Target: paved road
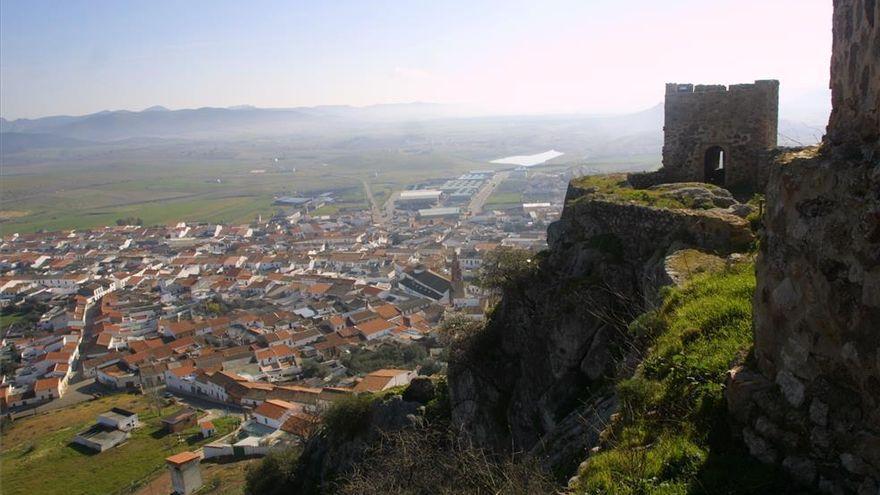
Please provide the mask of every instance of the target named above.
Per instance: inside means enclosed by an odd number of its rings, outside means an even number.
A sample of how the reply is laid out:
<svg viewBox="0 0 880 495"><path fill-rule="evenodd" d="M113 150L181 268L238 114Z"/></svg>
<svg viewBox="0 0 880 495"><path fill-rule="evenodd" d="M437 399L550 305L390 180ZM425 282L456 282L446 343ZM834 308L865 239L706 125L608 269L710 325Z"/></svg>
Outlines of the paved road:
<svg viewBox="0 0 880 495"><path fill-rule="evenodd" d="M93 399L92 394L102 390L100 385L95 383L95 378L88 378L75 383L70 384L64 395L60 398L36 407L13 412L12 415L14 419L17 419L71 406Z"/></svg>
<svg viewBox="0 0 880 495"><path fill-rule="evenodd" d="M199 397L172 392L177 402L194 408L201 409L209 413L213 417L220 417L226 415L231 415L243 417L242 409L238 406L224 403L207 400Z"/></svg>
<svg viewBox="0 0 880 495"><path fill-rule="evenodd" d="M500 184L509 177L509 172L503 171L505 172L498 172L488 181L483 186L473 197L468 206L468 210L472 215L476 215L480 214L485 203Z"/></svg>
<svg viewBox="0 0 880 495"><path fill-rule="evenodd" d="M366 180L362 180L363 185L368 199L371 205L372 219L374 224L378 224L383 227L387 226L386 225L386 220L382 210L376 201L373 195L371 188L369 184Z"/></svg>
<svg viewBox="0 0 880 495"><path fill-rule="evenodd" d="M394 206L396 202L400 195L400 191L396 191L391 194L384 205L386 221L390 223L394 217Z"/></svg>

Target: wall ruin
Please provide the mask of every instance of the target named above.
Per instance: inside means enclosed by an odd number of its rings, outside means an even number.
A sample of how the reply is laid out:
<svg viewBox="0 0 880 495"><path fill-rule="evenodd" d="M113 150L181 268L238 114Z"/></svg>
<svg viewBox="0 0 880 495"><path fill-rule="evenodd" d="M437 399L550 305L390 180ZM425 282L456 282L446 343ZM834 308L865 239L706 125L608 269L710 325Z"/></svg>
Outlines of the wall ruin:
<svg viewBox="0 0 880 495"><path fill-rule="evenodd" d="M803 483L829 493L877 494L880 489L880 169L878 103L880 92L880 11L873 0L836 0L834 4L832 70L833 111L822 148L788 153L772 165L766 191L766 207L760 253L756 267L758 280L754 303L755 345L753 362L731 371L727 392L728 406L752 455L768 463L778 463Z"/></svg>
<svg viewBox="0 0 880 495"><path fill-rule="evenodd" d="M752 84L718 85L699 85L671 83L666 85L663 160L663 166L659 171L646 174L631 174L630 181L635 187L644 187L666 182L709 182L729 189L753 191L762 189L767 177L766 171L769 153L777 144L779 82L775 80L759 80ZM723 168L717 165L723 155Z"/></svg>

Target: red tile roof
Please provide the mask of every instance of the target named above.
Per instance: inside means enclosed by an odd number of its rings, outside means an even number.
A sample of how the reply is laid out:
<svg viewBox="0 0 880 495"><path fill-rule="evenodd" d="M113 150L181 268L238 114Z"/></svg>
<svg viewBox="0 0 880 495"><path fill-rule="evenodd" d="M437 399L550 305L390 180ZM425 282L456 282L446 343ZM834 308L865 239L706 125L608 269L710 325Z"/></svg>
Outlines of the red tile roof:
<svg viewBox="0 0 880 495"><path fill-rule="evenodd" d="M198 459L202 458L197 454L193 452L186 451L171 456L166 458L166 462L173 465L180 466Z"/></svg>

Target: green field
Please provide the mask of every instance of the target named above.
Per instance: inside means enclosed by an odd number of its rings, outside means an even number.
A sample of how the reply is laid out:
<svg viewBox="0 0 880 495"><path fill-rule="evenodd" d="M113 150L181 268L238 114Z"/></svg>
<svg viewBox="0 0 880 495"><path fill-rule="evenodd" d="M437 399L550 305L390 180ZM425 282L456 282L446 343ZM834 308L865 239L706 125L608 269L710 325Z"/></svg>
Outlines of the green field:
<svg viewBox="0 0 880 495"><path fill-rule="evenodd" d="M42 150L5 160L0 175L0 235L22 232L97 227L114 224L118 218L139 217L148 225L199 221L233 223L249 223L262 213L264 219L279 209L272 204L275 197L311 194L330 191L339 193L336 203L323 209L318 213L333 213L341 209L368 208L361 180L369 180L376 200L380 205L395 191L422 180L454 176L471 169L486 166L478 162L445 154L374 150L355 153L324 149L311 152L295 152L270 143L264 151L252 143L222 145L230 149L216 150L203 144L192 150L183 147L135 148L98 147L64 151Z"/></svg>
<svg viewBox="0 0 880 495"><path fill-rule="evenodd" d="M106 494L119 493L145 480L164 467L164 459L177 452L196 449L205 443L197 433L198 427L176 434L166 435L161 430L159 417L148 407L147 398L137 395L121 394L106 397L60 410L16 421L3 436L0 472L2 479L2 491L5 495L46 494ZM138 413L142 426L134 430L132 436L126 443L104 452L95 454L70 443L73 437L80 431L93 424L97 415L112 407L121 407ZM238 420L232 417L212 419L220 436L233 430ZM165 407L163 414L174 413L173 407Z"/></svg>
<svg viewBox="0 0 880 495"><path fill-rule="evenodd" d="M498 186L489 198L483 208L490 209L494 208L501 209L513 208L521 206L524 201L523 192L527 183L527 179L507 179Z"/></svg>

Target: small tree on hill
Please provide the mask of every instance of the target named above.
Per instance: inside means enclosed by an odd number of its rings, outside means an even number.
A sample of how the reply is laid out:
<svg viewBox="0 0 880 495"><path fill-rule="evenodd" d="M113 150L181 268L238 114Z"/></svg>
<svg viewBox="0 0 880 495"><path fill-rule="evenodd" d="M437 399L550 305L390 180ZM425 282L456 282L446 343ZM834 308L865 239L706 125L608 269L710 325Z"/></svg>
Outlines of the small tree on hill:
<svg viewBox="0 0 880 495"><path fill-rule="evenodd" d="M479 273L478 282L481 287L492 290L500 290L516 282L532 271L536 266L536 262L532 253L523 249L502 246L486 253Z"/></svg>

